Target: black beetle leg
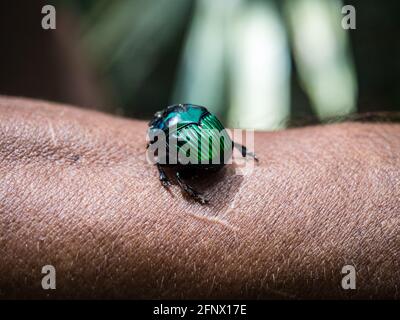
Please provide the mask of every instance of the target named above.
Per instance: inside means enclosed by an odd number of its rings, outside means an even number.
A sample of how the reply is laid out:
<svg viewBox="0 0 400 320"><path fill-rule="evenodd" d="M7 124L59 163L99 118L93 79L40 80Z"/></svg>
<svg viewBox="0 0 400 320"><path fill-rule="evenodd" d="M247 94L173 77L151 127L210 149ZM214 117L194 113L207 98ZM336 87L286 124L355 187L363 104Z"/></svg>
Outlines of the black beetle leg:
<svg viewBox="0 0 400 320"><path fill-rule="evenodd" d="M258 162L259 160L255 154L254 152L251 152L247 150L246 146L240 144L235 142L233 142L233 147L236 147L241 153L243 157L249 156L253 158L254 160Z"/></svg>
<svg viewBox="0 0 400 320"><path fill-rule="evenodd" d="M208 201L203 195L192 188L192 187L185 183L181 177L179 172L176 172L176 178L179 185L181 189L185 191L189 196L203 204L209 203L208 202Z"/></svg>
<svg viewBox="0 0 400 320"><path fill-rule="evenodd" d="M159 179L162 184L164 187L168 187L170 184L170 182L165 172L159 164L157 164L157 168L159 172Z"/></svg>

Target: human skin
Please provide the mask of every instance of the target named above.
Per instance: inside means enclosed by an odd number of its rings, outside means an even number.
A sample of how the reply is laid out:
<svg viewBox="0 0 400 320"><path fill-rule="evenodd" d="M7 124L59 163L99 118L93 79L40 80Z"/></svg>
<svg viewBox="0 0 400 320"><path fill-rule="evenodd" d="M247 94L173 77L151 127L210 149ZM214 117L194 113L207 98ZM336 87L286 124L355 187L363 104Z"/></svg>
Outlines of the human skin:
<svg viewBox="0 0 400 320"><path fill-rule="evenodd" d="M400 268L400 124L347 123L291 129L277 132L256 133L255 148L260 161L248 175L237 175L231 167L193 182L210 200L209 205L202 205L184 196L175 183L168 191L160 185L156 168L146 161L145 152L147 123L41 101L2 97L0 105L0 298L290 298L399 298ZM56 269L56 290L43 290L41 286L43 265L53 265ZM345 290L341 287L342 267L349 264L356 269L356 290Z"/></svg>

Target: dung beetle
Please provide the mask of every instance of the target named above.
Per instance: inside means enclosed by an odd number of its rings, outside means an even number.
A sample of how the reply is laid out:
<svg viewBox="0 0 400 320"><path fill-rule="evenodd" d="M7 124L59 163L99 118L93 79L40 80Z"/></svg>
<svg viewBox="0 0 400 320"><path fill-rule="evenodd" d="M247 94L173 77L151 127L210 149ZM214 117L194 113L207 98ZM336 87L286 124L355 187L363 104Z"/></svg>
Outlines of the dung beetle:
<svg viewBox="0 0 400 320"><path fill-rule="evenodd" d="M163 110L155 113L153 118L149 123L148 134L150 142L147 145L146 149L155 145L157 141L164 146L164 153L162 156L158 150L156 164L159 174L159 179L164 187L168 187L170 183L169 179L164 169L168 167L175 169L176 180L180 188L192 198L200 203L204 204L209 201L185 181L184 177L187 178L204 173L206 171L219 171L226 163L226 159L231 158L233 148L237 148L241 153L243 157L252 156L257 162L258 160L254 153L247 151L246 147L231 140L224 127L215 115L208 111L206 107L190 104L178 104L169 106ZM188 156L183 162L181 157L172 157L170 151L172 150L178 154ZM162 133L163 139L156 133ZM194 150L194 152L188 152L188 148ZM198 141L205 141L205 144L202 143L198 144ZM175 144L171 143L173 140Z"/></svg>

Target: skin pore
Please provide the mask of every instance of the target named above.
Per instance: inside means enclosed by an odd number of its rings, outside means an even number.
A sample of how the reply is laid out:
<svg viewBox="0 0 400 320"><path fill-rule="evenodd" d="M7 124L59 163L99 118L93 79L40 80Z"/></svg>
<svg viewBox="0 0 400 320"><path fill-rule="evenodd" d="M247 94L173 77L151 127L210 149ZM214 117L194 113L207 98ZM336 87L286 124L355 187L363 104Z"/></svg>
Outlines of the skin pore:
<svg viewBox="0 0 400 320"><path fill-rule="evenodd" d="M184 196L175 183L168 192L159 182L157 169L146 161L145 152L147 123L35 100L1 97L0 106L0 298L295 298L399 298L400 266L400 125L385 123L346 123L255 133L255 151L260 161L249 175L237 175L230 166L215 174L193 182L210 200L209 205L201 205ZM51 264L56 268L57 290L42 290L42 266ZM356 290L345 290L341 288L342 267L353 264L357 273Z"/></svg>

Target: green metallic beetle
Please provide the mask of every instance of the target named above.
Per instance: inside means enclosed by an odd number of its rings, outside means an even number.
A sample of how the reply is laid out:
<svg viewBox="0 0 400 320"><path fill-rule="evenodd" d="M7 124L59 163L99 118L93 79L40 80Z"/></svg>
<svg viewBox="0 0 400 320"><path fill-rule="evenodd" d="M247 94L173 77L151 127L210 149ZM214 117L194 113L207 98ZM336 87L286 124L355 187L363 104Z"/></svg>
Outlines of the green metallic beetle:
<svg viewBox="0 0 400 320"><path fill-rule="evenodd" d="M231 140L225 129L216 116L211 113L204 107L191 104L176 104L168 107L161 111L155 113L154 118L150 121L148 132L151 141L147 145L147 149L159 140L154 138L157 132L163 133L166 140L161 142L165 147L165 155L158 154L158 159L156 163L159 173L159 179L164 187L168 187L170 183L164 168L171 167L175 170L176 180L181 189L194 199L203 204L208 202L203 195L198 192L184 181L183 176L190 177L200 174L205 171L218 171L226 164L226 160L231 157L233 148L236 147L241 153L243 157L250 156L258 161L254 153L247 151L246 147ZM189 155L185 164L179 156L172 161L170 150L174 148L177 154ZM188 154L186 148L192 148L195 152ZM207 148L202 143L198 143L199 140L206 141ZM171 141L176 141L176 145L171 146Z"/></svg>

